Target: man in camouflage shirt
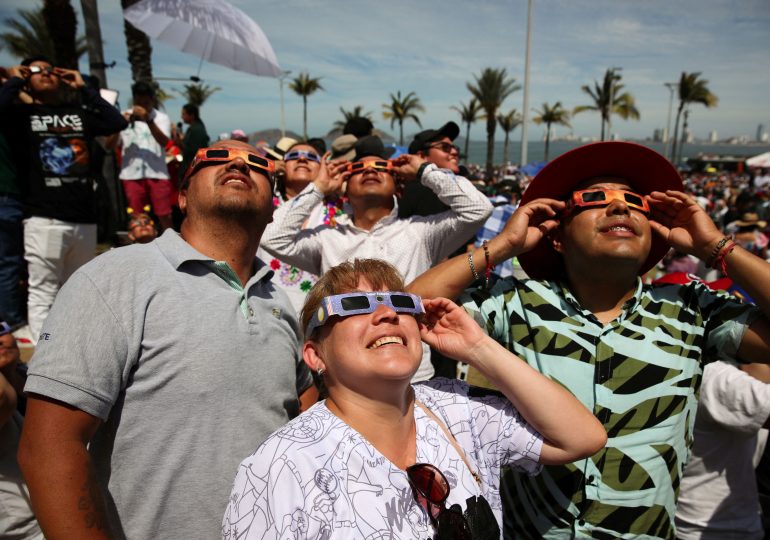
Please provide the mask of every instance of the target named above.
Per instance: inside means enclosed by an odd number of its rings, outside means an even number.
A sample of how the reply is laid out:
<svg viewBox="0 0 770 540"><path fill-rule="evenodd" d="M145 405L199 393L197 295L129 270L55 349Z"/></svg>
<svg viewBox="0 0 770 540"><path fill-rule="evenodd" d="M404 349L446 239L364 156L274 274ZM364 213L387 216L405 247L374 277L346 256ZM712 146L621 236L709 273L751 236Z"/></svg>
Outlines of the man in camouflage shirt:
<svg viewBox="0 0 770 540"><path fill-rule="evenodd" d="M675 169L657 153L645 147L629 143L608 142L583 146L552 161L533 181L503 232L483 248L441 264L417 279L409 288L424 297L459 296L480 269L517 255L530 280L503 279L490 290L469 291L461 300L488 333L537 369L563 384L603 422L610 438L605 448L590 458L564 466L547 466L539 477L527 478L509 472L503 480L506 538L675 538L674 515L681 473L688 457L703 363L719 358L750 362L770 362L770 328L766 316L770 311L770 264L735 245L723 235L693 199L681 192L683 184ZM639 278L656 265L671 246L723 269L757 301L757 309L699 284L649 286Z"/></svg>

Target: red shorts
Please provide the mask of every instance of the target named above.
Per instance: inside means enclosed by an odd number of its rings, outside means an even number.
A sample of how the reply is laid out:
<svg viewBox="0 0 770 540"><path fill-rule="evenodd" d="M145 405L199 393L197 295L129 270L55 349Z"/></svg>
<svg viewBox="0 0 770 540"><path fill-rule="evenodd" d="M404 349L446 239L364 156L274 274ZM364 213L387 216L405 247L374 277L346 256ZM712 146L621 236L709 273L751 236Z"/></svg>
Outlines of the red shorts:
<svg viewBox="0 0 770 540"><path fill-rule="evenodd" d="M151 209L154 214L159 217L170 215L172 211L171 193L172 189L170 180L166 179L157 179L148 178L137 180L123 180L122 182L128 206L136 212L143 212L144 205L151 204Z"/></svg>

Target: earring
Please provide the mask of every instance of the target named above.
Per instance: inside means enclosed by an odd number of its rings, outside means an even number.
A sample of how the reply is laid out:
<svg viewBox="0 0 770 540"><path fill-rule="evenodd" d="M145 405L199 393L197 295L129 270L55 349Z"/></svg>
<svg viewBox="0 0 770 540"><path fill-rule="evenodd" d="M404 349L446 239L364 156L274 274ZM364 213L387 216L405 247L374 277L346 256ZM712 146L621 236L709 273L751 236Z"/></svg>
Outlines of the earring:
<svg viewBox="0 0 770 540"><path fill-rule="evenodd" d="M322 377L326 370L322 367L317 369L317 373L318 377Z"/></svg>

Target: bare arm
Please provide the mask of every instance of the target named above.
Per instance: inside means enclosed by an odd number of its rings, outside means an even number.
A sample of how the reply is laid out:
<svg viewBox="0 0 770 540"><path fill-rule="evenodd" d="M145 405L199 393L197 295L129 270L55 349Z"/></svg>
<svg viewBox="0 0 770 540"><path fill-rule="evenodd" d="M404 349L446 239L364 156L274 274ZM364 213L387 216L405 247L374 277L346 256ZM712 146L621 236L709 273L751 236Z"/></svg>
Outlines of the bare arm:
<svg viewBox="0 0 770 540"><path fill-rule="evenodd" d="M137 119L146 123L155 141L164 149L169 140L169 136L157 125L151 111L149 111L143 107L134 104L133 111L133 116Z"/></svg>
<svg viewBox="0 0 770 540"><path fill-rule="evenodd" d="M543 436L544 441L539 462L546 464L563 464L592 455L601 449L607 441L607 435L601 423L568 391L538 372L487 335L465 311L449 300L438 298L424 301L427 314L420 330L423 340L443 354L473 366L481 372L509 399L525 420Z"/></svg>
<svg viewBox="0 0 770 540"><path fill-rule="evenodd" d="M107 525L105 497L96 480L87 445L101 423L100 419L57 401L33 394L29 396L26 416L18 453L18 461L29 489L33 509L46 538L50 540L75 538L93 540L100 540L112 538Z"/></svg>
<svg viewBox="0 0 770 540"><path fill-rule="evenodd" d="M491 265L495 266L509 259L534 248L543 237L558 226L557 213L564 208L564 202L551 199L538 199L518 208L508 221L502 232L488 243ZM474 280L469 266L467 253L443 262L419 276L406 287L408 291L426 298L442 297L456 299ZM480 247L473 249L472 254L475 267L483 271L486 264L484 249Z"/></svg>
<svg viewBox="0 0 770 540"><path fill-rule="evenodd" d="M17 393L13 386L4 375L2 371L0 371L0 427L4 426L12 416L17 407Z"/></svg>

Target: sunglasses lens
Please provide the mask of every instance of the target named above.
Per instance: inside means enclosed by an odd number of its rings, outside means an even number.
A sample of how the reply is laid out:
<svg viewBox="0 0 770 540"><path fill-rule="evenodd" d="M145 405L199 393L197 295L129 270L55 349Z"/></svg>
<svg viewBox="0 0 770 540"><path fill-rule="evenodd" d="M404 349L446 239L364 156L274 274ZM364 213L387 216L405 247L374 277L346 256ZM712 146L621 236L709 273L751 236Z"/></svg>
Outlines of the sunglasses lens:
<svg viewBox="0 0 770 540"><path fill-rule="evenodd" d="M345 310L355 310L368 309L370 306L369 299L364 295L360 295L356 296L346 297L341 299L341 307Z"/></svg>
<svg viewBox="0 0 770 540"><path fill-rule="evenodd" d="M267 159L261 157L253 154L248 154L248 161L253 164L257 165L261 167L268 167L268 163Z"/></svg>
<svg viewBox="0 0 770 540"><path fill-rule="evenodd" d="M586 192L582 194L582 198L583 202L587 203L592 202L600 202L606 200L606 194L602 191L593 191L591 192Z"/></svg>
<svg viewBox="0 0 770 540"><path fill-rule="evenodd" d="M643 202L641 198L638 196L634 194L630 193L625 193L624 198L625 196L625 201L629 204L641 207L643 206Z"/></svg>
<svg viewBox="0 0 770 540"><path fill-rule="evenodd" d="M215 159L225 159L229 157L230 153L228 149L210 149L206 151L206 158Z"/></svg>
<svg viewBox="0 0 770 540"><path fill-rule="evenodd" d="M416 307L414 301L410 296L397 294L393 294L390 296L392 305L396 308L402 308L413 309Z"/></svg>
<svg viewBox="0 0 770 540"><path fill-rule="evenodd" d="M432 503L439 504L445 500L449 492L449 487L443 475L433 466L426 464L419 464L409 468L407 471L410 479L414 485L422 495Z"/></svg>

